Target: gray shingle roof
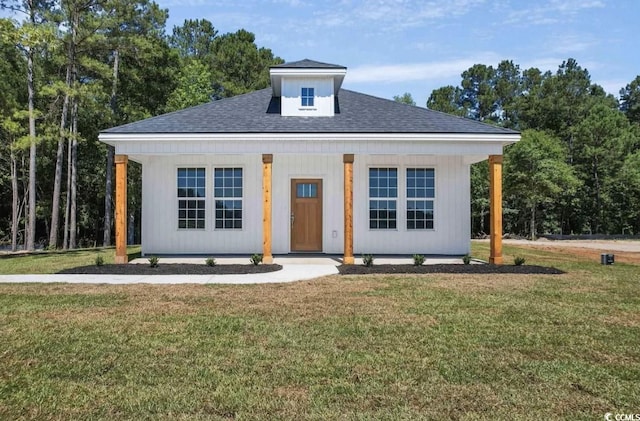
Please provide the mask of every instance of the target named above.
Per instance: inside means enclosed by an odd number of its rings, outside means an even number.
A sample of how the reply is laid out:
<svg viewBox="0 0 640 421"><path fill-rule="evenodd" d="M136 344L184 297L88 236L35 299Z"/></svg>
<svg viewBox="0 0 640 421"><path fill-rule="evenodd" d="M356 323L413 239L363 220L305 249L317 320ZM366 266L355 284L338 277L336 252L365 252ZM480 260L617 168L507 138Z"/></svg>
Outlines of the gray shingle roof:
<svg viewBox="0 0 640 421"><path fill-rule="evenodd" d="M344 89L340 90L335 104L336 114L332 117L284 117L280 115L280 98L273 98L271 88L261 90L212 102L105 130L103 133L124 134L169 133L363 133L415 133L502 134L514 134L519 133L512 130L486 124L480 122L372 96Z"/></svg>
<svg viewBox="0 0 640 421"><path fill-rule="evenodd" d="M344 66L326 63L316 61L308 59L304 59L299 61L289 62L277 65L271 66L271 68L308 68L331 69L346 69L346 67Z"/></svg>

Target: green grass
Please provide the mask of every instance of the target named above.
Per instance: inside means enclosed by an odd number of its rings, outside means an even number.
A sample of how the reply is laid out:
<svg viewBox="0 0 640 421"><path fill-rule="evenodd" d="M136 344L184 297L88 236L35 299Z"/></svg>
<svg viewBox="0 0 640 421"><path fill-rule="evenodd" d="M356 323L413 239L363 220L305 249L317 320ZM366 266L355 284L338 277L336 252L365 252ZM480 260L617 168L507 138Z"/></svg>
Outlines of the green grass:
<svg viewBox="0 0 640 421"><path fill-rule="evenodd" d="M94 265L96 256L101 255L104 260L104 264L110 264L114 263L115 255L115 250L112 246L107 248L99 248L81 249L65 251L41 251L30 253L10 254L0 255L0 274L47 274L56 273L61 270L81 266ZM127 250L130 259L140 256L140 246L130 246Z"/></svg>
<svg viewBox="0 0 640 421"><path fill-rule="evenodd" d="M523 255L529 264L552 265L568 272L559 276L505 275L335 276L295 284L243 286L159 285L0 285L0 419L550 419L603 419L604 413L638 413L640 398L640 297L638 293L640 266L620 264L606 267L565 253L505 247L506 256ZM487 254L486 245L473 243L474 258Z"/></svg>

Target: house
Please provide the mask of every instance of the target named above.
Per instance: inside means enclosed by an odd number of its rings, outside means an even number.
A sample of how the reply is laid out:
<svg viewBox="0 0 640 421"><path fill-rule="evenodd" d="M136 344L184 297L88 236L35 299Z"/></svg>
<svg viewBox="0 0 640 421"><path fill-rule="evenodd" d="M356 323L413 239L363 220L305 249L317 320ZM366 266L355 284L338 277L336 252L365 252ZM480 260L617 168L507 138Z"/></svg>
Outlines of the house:
<svg viewBox="0 0 640 421"><path fill-rule="evenodd" d="M116 261L126 263L126 170L128 159L142 163L142 254L190 254L263 253L265 262L271 262L273 254L311 252L344 255L344 263L353 263L354 253L464 255L470 251L470 164L489 158L491 175L491 262L501 264L501 168L503 147L520 139L518 132L340 88L348 70L343 66L305 60L273 66L270 70L272 87L101 131L100 140L116 148Z"/></svg>

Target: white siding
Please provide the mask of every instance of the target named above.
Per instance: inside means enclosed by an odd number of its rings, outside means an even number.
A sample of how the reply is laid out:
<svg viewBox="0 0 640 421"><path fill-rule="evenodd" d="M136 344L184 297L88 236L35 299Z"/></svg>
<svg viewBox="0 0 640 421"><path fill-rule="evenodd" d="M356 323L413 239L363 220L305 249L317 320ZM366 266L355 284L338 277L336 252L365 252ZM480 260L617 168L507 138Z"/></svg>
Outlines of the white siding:
<svg viewBox="0 0 640 421"><path fill-rule="evenodd" d="M396 156L356 155L354 165L354 253L359 254L367 253L376 254L468 254L470 246L470 190L469 165L463 162L463 157L405 156ZM368 170L373 167L393 167L398 169L398 208L397 230L369 230L368 177ZM436 185L434 208L434 230L406 230L406 168L425 167L435 168Z"/></svg>
<svg viewBox="0 0 640 421"><path fill-rule="evenodd" d="M218 255L228 253L248 254L262 251L262 162L260 154L250 155L201 155L147 156L139 157L143 171L142 243L144 254L197 254ZM422 155L405 156L391 155L356 155L354 166L354 251L357 255L365 253L384 254L465 254L469 252L470 206L469 166L462 157L450 156L441 157ZM344 237L343 232L344 220L343 171L342 154L326 155L273 155L273 254L285 254L290 252L291 180L295 178L318 178L323 180L323 253L339 254L343 252ZM213 168L226 166L243 167L243 230L214 230ZM205 230L179 230L177 219L176 174L178 167L205 167L207 172L206 225ZM368 171L371 167L398 167L398 227L394 230L369 230ZM436 192L433 230L410 231L406 229L406 197L405 193L406 171L410 167L435 167L436 181Z"/></svg>
<svg viewBox="0 0 640 421"><path fill-rule="evenodd" d="M202 155L152 156L142 157L143 179L142 202L142 253L147 254L206 254L241 253L245 254L261 252L262 248L262 187L261 156L256 154L240 156L222 155ZM231 166L243 168L243 230L214 230L213 172L214 168ZM178 230L177 205L177 171L178 167L206 167L206 221L204 230Z"/></svg>
<svg viewBox="0 0 640 421"><path fill-rule="evenodd" d="M309 77L307 78L282 78L281 114L283 116L334 116L334 110L333 78L327 78ZM314 88L314 107L301 107L301 87L310 88Z"/></svg>

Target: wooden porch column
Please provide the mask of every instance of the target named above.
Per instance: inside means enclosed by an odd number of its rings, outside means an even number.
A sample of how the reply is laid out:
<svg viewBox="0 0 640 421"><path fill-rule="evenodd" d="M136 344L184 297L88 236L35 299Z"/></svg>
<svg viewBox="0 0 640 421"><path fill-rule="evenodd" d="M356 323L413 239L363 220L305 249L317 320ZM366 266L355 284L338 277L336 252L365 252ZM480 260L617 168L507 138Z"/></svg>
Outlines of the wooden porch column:
<svg viewBox="0 0 640 421"><path fill-rule="evenodd" d="M128 263L127 248L127 174L128 156L117 154L115 157L116 194L115 195L115 237L116 247L115 264L124 264Z"/></svg>
<svg viewBox="0 0 640 421"><path fill-rule="evenodd" d="M354 154L343 154L344 172L344 251L343 264L354 264L353 247L353 170Z"/></svg>
<svg viewBox="0 0 640 421"><path fill-rule="evenodd" d="M489 162L490 192L490 255L489 262L492 264L503 265L502 246L502 165L503 159L502 155L489 155Z"/></svg>
<svg viewBox="0 0 640 421"><path fill-rule="evenodd" d="M268 264L273 264L272 247L272 170L273 154L262 154L263 170L263 263Z"/></svg>

